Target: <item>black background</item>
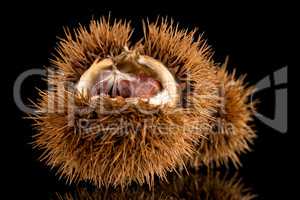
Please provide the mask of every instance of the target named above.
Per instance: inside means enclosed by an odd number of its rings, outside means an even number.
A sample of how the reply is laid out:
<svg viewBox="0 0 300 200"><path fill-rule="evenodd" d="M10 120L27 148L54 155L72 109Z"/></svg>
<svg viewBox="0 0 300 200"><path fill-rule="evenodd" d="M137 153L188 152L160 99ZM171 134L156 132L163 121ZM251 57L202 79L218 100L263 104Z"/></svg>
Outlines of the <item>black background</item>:
<svg viewBox="0 0 300 200"><path fill-rule="evenodd" d="M3 176L8 177L5 183L10 192L10 199L14 199L13 196L21 194L25 199L29 198L46 199L49 194L66 188L63 181L59 181L57 177L42 164L36 161L37 153L31 149L31 138L34 133L30 125L30 121L22 119L24 115L15 105L13 99L13 84L18 75L25 70L33 68L41 68L49 63L49 58L54 50L57 41L57 36L63 36L63 26L76 27L78 23L87 24L92 17L96 19L110 13L112 18L132 20L132 25L136 30L138 36L141 32L141 20L148 17L150 21L154 21L158 15L171 17L184 28L192 28L197 27L203 32L215 51L215 60L222 62L228 54L230 58L229 69L236 68L238 74L247 74L247 81L253 84L276 70L287 65L289 66L289 76L291 72L291 54L295 41L291 39L293 25L293 13L286 4L239 3L221 4L216 2L209 5L201 1L195 2L182 1L178 3L174 2L162 5L162 2L142 1L134 3L125 2L121 3L115 1L113 6L107 5L102 1L96 3L82 2L65 4L59 3L24 4L16 3L3 7L1 29L3 35L1 39L5 45L1 68L3 80L8 81L7 92L6 96L0 97L10 102L3 103L2 115L3 119L1 133L9 138L2 140L3 165L9 170L2 170ZM291 142L291 137L297 133L292 131L290 122L288 133L282 134L268 127L258 120L255 120L258 137L251 153L242 156L243 167L239 170L244 182L254 190L261 199L290 199L293 185L291 181L295 179L296 170L292 170L297 159L296 148ZM273 91L271 90L257 96L262 100L258 110L265 115L272 118L274 113ZM36 96L36 91L34 87L46 87L39 77L35 77L25 82L22 92L25 101Z"/></svg>

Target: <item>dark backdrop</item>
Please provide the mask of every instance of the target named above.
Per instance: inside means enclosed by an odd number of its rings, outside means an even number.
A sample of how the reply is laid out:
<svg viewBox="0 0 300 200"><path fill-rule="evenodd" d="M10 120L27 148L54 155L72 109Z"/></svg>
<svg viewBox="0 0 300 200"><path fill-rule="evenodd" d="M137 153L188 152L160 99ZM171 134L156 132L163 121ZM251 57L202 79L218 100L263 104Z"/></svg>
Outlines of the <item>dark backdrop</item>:
<svg viewBox="0 0 300 200"><path fill-rule="evenodd" d="M24 115L14 104L12 93L12 87L15 80L20 73L31 68L41 68L49 63L48 59L56 46L57 36L63 36L63 26L76 27L78 23L87 24L92 17L96 19L103 15L111 14L112 18L130 19L138 34L141 30L141 19L155 20L158 15L171 17L183 27L191 28L198 27L203 32L215 51L215 60L222 62L228 54L230 56L229 69L236 68L238 74L248 73L246 81L253 84L274 71L288 65L292 70L291 61L292 47L295 41L291 39L293 22L292 13L287 4L279 3L275 5L271 3L264 5L260 3L231 3L221 4L216 2L209 5L201 1L196 3L185 1L169 3L164 5L160 2L142 1L135 3L122 2L122 4L115 2L109 6L102 1L98 1L97 4L83 1L78 3L73 2L68 4L56 3L25 4L15 3L3 8L1 30L4 35L1 39L5 45L5 52L2 59L2 79L9 82L5 88L7 95L0 97L10 102L3 103L2 115L3 119L1 133L7 136L2 142L4 149L2 153L5 160L2 164L9 168L1 173L9 178L5 185L12 190L9 195L21 194L31 198L46 199L51 192L60 191L66 188L63 182L58 180L56 176L40 163L36 161L37 153L31 149L31 138L34 133L30 125L30 121L22 119ZM244 181L258 194L261 199L287 199L291 192L291 180L295 178L296 170L291 170L298 157L294 155L296 148L291 142L291 137L297 133L292 131L290 122L288 133L282 134L256 120L258 137L253 148L253 152L242 157L243 168L239 170ZM271 90L257 96L262 100L258 110L265 115L272 118L274 114L274 91ZM45 87L44 83L36 77L25 82L22 92L24 99L36 96L35 86Z"/></svg>

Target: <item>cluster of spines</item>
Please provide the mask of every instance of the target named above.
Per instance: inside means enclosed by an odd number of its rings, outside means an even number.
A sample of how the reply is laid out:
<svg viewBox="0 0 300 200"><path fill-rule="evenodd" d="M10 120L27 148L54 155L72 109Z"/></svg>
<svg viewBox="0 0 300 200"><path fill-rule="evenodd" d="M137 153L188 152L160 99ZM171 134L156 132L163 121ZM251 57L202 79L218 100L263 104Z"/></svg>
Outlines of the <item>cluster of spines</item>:
<svg viewBox="0 0 300 200"><path fill-rule="evenodd" d="M228 75L225 69L214 63L212 59L212 51L201 36L195 40L196 31L180 30L176 25L165 20L152 24L144 22L144 39L131 47L130 40L132 30L129 23L120 21L111 23L103 17L100 21L92 21L88 29L81 25L73 34L66 28L66 38L61 40L56 55L52 61L55 70L48 79L48 83L54 85L54 91L40 92L40 99L36 105L38 113L34 118L39 132L35 137L35 146L44 152L41 157L50 167L55 167L60 175L66 177L71 182L77 182L81 180L89 181L99 186L104 185L119 185L123 187L135 181L141 184L146 183L153 187L154 175L165 180L166 173L181 167L185 168L185 163L188 162L197 167L200 163L208 166L213 163L226 165L230 161L237 165L239 164L239 154L249 149L249 145L255 136L253 129L250 127L251 117L250 105L247 101L252 89L247 89L241 79L235 79L234 75ZM175 112L170 113L162 110L156 115L148 116L129 110L126 115L103 116L98 113L78 115L78 106L88 107L90 101L74 94L66 88L62 92L58 92L59 84L67 82L76 83L85 70L97 59L116 56L123 51L125 47L135 48L140 53L150 56L162 62L175 77L182 91L181 100ZM83 136L78 133L78 122L82 118L92 119L94 123L110 124L124 118L130 124L143 127L138 132L130 131L125 135L120 136L114 132L98 133ZM183 132L180 128L170 131L161 131L155 132L140 121L146 118L154 120L157 126L183 125L185 123L197 122L206 126L196 132ZM225 106L226 113L219 115L222 106L220 88L224 90ZM234 129L231 135L226 132L228 124L233 125ZM223 132L214 131L214 127L219 126L218 121L222 121L221 126ZM65 107L58 109L59 102L64 102ZM69 103L70 95L75 99L74 103ZM54 105L51 110L45 111L50 105ZM229 82L235 84L229 86Z"/></svg>

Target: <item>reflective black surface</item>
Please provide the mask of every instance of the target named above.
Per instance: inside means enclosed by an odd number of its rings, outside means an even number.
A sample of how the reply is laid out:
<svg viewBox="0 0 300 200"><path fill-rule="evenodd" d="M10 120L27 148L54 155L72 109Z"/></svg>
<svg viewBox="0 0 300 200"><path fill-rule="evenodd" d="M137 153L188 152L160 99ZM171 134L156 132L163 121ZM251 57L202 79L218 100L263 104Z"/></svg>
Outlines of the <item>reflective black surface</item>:
<svg viewBox="0 0 300 200"><path fill-rule="evenodd" d="M184 174L180 177L173 173L169 174L169 183L157 181L155 185L151 190L145 187L131 186L123 190L116 188L97 189L86 186L76 187L64 192L57 193L50 195L50 199L65 199L67 200L72 199L76 200L83 199L156 199L168 199L173 200L178 199L204 199L237 200L241 199L246 200L255 199L257 196L252 189L247 186L239 176L237 173L233 174L224 174L220 172L192 172L188 175Z"/></svg>

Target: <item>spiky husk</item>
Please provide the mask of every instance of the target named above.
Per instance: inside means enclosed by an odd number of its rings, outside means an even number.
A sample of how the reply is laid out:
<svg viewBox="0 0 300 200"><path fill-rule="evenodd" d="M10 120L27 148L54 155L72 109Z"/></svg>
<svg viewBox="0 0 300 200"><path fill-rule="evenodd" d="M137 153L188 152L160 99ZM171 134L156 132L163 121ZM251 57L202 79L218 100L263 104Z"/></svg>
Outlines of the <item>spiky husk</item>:
<svg viewBox="0 0 300 200"><path fill-rule="evenodd" d="M150 191L142 187L130 187L123 191L110 188L100 189L96 189L78 188L73 192L62 194L57 193L53 199L66 200L80 200L87 199L91 200L102 199L108 200L113 199L123 200L128 199L157 199L161 200L190 199L206 199L229 200L251 200L257 197L242 181L237 174L231 176L218 173L198 173L196 172L187 177L186 176L182 177L173 176L168 183L158 183L155 187L154 191Z"/></svg>
<svg viewBox="0 0 300 200"><path fill-rule="evenodd" d="M255 111L256 101L252 101L251 94L253 93L254 87L248 87L244 81L245 76L236 79L235 71L230 75L226 70L226 64L217 71L217 76L220 82L219 89L220 100L218 112L215 115L215 120L211 122L212 126L205 139L201 139L200 143L199 143L197 152L193 161L194 166L204 165L210 167L218 167L222 165L228 166L231 162L236 168L241 165L239 157L241 153L245 153L251 150L250 147L256 136L252 122L253 120L253 112Z"/></svg>
<svg viewBox="0 0 300 200"><path fill-rule="evenodd" d="M163 20L154 24L145 24L145 40L131 46L129 41L132 31L128 23L119 21L111 24L103 18L98 22L93 20L88 28L80 27L73 33L66 29L66 38L61 40L56 56L52 61L53 70L47 81L52 85L52 91L40 92L40 98L36 105L38 112L37 116L33 116L38 132L35 137L35 147L43 152L40 158L50 167L56 169L59 175L66 178L70 183L82 181L89 181L98 186L107 186L111 185L124 187L134 181L140 184L146 183L152 187L155 175L165 180L167 171L176 170L177 167L184 167L184 161L189 159L194 153L194 146L203 136L209 126L203 126L195 130L187 128L186 125L209 125L212 115L216 110L218 98L218 81L211 57L211 52L201 37L195 41L195 31L191 32L180 30L174 25ZM97 59L102 59L108 56L118 56L122 51L125 45L139 52L159 60L172 72L178 83L182 87L181 100L175 109L160 108L152 115L139 112L134 106L129 106L120 113L102 113L100 108L114 109L122 106L122 101L112 101L108 99L98 99L93 101L89 98L84 98L68 87L71 83L75 84L87 68ZM119 125L115 129L103 130L114 123ZM89 123L82 129L82 119L89 119ZM129 129L124 130L124 122L129 125ZM141 103L140 107L152 110Z"/></svg>

